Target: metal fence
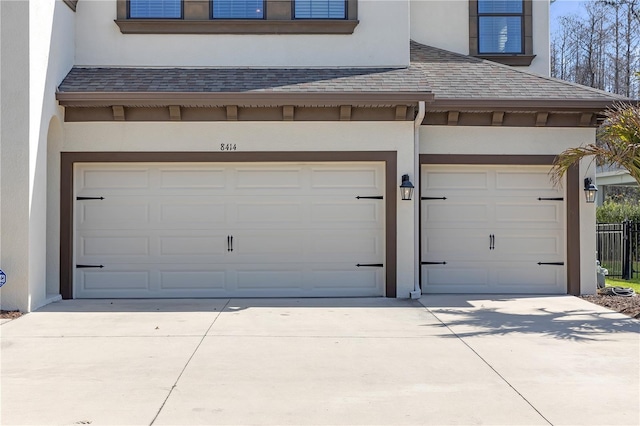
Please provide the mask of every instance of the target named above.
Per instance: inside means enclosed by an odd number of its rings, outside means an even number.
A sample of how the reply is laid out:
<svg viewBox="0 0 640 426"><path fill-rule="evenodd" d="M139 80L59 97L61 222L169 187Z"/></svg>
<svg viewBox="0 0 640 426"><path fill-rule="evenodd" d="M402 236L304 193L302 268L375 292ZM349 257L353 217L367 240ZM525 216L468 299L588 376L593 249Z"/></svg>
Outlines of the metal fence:
<svg viewBox="0 0 640 426"><path fill-rule="evenodd" d="M622 223L598 223L596 227L598 259L603 267L609 270L608 276L613 277L618 277L627 280L640 277L640 222L626 221Z"/></svg>

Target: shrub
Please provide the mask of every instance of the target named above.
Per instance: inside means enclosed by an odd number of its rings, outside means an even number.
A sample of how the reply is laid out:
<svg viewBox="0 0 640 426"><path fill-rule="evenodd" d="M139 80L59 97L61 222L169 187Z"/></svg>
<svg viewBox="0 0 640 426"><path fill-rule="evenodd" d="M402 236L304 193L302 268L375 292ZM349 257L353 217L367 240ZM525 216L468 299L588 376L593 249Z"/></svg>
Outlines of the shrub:
<svg viewBox="0 0 640 426"><path fill-rule="evenodd" d="M596 211L596 219L598 223L620 223L627 219L636 222L640 222L640 205L627 202L622 203L607 201L603 205L598 207Z"/></svg>

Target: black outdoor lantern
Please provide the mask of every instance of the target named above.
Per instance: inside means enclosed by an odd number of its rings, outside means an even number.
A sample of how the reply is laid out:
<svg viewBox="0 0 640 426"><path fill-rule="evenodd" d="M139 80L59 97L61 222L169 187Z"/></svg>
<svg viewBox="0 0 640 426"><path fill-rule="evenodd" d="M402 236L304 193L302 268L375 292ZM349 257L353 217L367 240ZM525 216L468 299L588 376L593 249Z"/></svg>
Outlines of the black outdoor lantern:
<svg viewBox="0 0 640 426"><path fill-rule="evenodd" d="M409 181L409 176L410 175L406 174L402 176L402 182L400 186L402 200L411 200L413 194L414 186L410 180Z"/></svg>
<svg viewBox="0 0 640 426"><path fill-rule="evenodd" d="M596 193L598 190L597 186L594 184L591 178L585 178L584 181L584 189L586 201L588 203L595 203Z"/></svg>

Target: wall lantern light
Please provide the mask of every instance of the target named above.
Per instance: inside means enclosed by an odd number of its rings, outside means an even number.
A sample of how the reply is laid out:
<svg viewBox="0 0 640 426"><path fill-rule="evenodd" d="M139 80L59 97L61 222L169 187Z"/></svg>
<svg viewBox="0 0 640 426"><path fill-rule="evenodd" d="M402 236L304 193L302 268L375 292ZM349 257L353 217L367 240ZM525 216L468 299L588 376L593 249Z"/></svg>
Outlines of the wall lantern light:
<svg viewBox="0 0 640 426"><path fill-rule="evenodd" d="M585 178L584 181L584 189L586 201L588 203L594 203L598 189L594 183L593 185L593 182L591 178Z"/></svg>
<svg viewBox="0 0 640 426"><path fill-rule="evenodd" d="M402 182L400 186L400 188L402 200L411 200L413 194L414 186L410 180L409 181L409 176L410 175L406 174L402 176Z"/></svg>

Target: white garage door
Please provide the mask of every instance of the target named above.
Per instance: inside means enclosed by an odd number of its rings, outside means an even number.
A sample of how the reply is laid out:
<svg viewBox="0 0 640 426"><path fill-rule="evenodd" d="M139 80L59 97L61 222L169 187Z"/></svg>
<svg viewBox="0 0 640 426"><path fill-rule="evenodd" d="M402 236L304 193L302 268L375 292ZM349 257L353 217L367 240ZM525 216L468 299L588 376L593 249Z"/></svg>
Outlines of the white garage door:
<svg viewBox="0 0 640 426"><path fill-rule="evenodd" d="M384 192L384 171L382 163L327 164L323 163L197 164L109 164L77 164L75 171L76 205L75 213L76 231L76 250L75 298L123 297L203 297L378 296L383 294L384 224L384 201L380 199L356 199L357 196L381 196Z"/></svg>
<svg viewBox="0 0 640 426"><path fill-rule="evenodd" d="M475 166L423 165L422 170L421 235L422 287L424 293L566 293L564 205L563 191L553 187L548 176L549 167L525 166Z"/></svg>

